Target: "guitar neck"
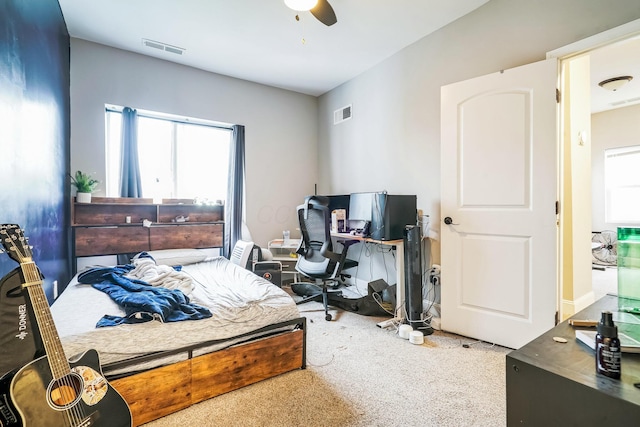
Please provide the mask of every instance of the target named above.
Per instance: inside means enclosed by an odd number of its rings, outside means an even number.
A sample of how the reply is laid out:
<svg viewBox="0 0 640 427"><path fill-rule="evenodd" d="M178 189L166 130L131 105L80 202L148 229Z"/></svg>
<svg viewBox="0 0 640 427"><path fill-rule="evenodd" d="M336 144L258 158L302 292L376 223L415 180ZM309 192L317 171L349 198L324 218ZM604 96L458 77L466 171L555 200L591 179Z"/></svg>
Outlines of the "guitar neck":
<svg viewBox="0 0 640 427"><path fill-rule="evenodd" d="M52 316L48 301L44 292L40 273L34 262L30 259L20 260L21 269L24 281L23 288L27 290L31 304L49 362L54 379L58 379L63 377L70 372L70 366L65 354L57 331Z"/></svg>

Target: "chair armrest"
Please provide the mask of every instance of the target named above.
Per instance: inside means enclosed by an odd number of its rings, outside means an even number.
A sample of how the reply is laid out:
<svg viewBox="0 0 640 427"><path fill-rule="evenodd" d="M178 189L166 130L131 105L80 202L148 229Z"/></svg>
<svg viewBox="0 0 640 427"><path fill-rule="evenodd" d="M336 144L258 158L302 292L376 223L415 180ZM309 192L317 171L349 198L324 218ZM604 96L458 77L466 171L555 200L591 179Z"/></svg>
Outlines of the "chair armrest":
<svg viewBox="0 0 640 427"><path fill-rule="evenodd" d="M343 250L340 253L332 252L333 256L329 256L323 253L324 256L342 264L346 258L347 253L350 246L354 244L360 243L362 241L355 239L339 239L335 240L343 246Z"/></svg>
<svg viewBox="0 0 640 427"><path fill-rule="evenodd" d="M333 251L328 249L329 245L330 244L326 243L321 247L320 252L324 257L329 259L335 262L340 262L341 257L342 253L337 253Z"/></svg>
<svg viewBox="0 0 640 427"><path fill-rule="evenodd" d="M344 239L340 238L335 240L337 242L341 244L342 244L345 250L346 251L351 245L356 244L361 242L361 240L353 239Z"/></svg>
<svg viewBox="0 0 640 427"><path fill-rule="evenodd" d="M343 245L343 250L339 253L327 250L323 247L320 253L327 258L328 258L336 263L335 268L331 277L334 278L342 271L345 264L348 249L351 245L362 242L361 240L351 239L336 239L337 242Z"/></svg>

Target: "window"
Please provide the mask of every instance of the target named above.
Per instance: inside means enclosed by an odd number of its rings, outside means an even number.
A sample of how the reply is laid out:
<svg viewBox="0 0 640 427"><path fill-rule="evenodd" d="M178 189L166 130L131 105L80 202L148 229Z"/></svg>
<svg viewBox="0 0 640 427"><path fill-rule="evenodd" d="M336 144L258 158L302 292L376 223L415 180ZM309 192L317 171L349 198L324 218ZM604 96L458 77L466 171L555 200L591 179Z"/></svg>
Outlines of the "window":
<svg viewBox="0 0 640 427"><path fill-rule="evenodd" d="M640 146L632 146L605 150L605 222L610 223L640 223Z"/></svg>
<svg viewBox="0 0 640 427"><path fill-rule="evenodd" d="M138 150L143 196L149 198L198 198L213 201L226 199L228 175L229 152L232 134L231 129L209 122L138 111ZM120 192L121 132L122 113L116 109L106 109L106 154L107 158L106 179L106 191L108 197L118 197Z"/></svg>

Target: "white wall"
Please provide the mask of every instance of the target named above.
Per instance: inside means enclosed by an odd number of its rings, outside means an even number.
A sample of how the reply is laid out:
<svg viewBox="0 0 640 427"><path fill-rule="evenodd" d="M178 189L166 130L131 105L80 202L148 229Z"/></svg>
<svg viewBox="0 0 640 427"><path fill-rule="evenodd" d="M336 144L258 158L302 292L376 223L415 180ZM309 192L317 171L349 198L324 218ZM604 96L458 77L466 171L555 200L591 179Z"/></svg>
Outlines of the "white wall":
<svg viewBox="0 0 640 427"><path fill-rule="evenodd" d="M636 145L640 145L640 104L599 113L592 115L591 129L592 135L592 207L592 231L616 230L618 226L623 226L626 224L610 223L605 222L604 162L604 153L605 149Z"/></svg>
<svg viewBox="0 0 640 427"><path fill-rule="evenodd" d="M290 229L293 237L298 237L295 207L302 202L304 196L313 193L318 174L317 161L317 98L215 74L77 39L71 39L71 169L94 173L103 183L105 178L104 117L105 103L242 125L246 127L246 210L248 226L256 243L266 247L268 240L281 236L284 229ZM105 195L103 189L96 195Z"/></svg>
<svg viewBox="0 0 640 427"><path fill-rule="evenodd" d="M418 207L431 217L431 229L440 230L440 87L447 84L544 59L547 52L640 17L640 4L635 0L618 0L613 8L609 0L537 0L492 0L480 8L419 41L348 82L320 97L319 112L319 153L320 171L319 192L327 194L334 194L385 189L397 194L417 194ZM332 124L333 110L348 104L353 104L353 119L337 125ZM438 264L440 256L439 245L434 241L432 258Z"/></svg>

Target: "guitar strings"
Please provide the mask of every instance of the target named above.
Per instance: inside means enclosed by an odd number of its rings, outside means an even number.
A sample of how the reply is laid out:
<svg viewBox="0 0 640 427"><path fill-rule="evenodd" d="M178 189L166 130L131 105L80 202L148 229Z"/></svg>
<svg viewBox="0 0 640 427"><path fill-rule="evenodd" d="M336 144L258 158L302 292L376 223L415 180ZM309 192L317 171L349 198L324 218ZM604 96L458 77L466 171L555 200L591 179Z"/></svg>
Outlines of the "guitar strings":
<svg viewBox="0 0 640 427"><path fill-rule="evenodd" d="M41 320L39 327L45 341L44 343L52 373L52 377L60 394L58 397L61 401L59 406L67 408L64 411L71 425L76 425L84 417L82 406L76 405L68 406L69 399L72 398L71 404L76 397L73 393L76 389L70 375L70 367L64 353L60 354L59 341L52 318L50 314L48 303L41 286L28 285L28 289L32 302L40 315L35 318ZM38 270L33 263L25 264L28 269L29 279L25 282L32 283L40 281ZM23 269L24 270L27 277L27 270ZM49 392L54 392L52 388Z"/></svg>
<svg viewBox="0 0 640 427"><path fill-rule="evenodd" d="M51 315L50 309L43 290L40 273L30 256L22 260L20 252L12 240L14 250L19 257L25 283L34 311L38 313L35 317L42 337L48 358L49 366L52 371L52 377L61 396L62 401L60 406L66 408L64 412L71 425L76 425L85 418L84 409L77 399L81 398L82 388L74 385L69 363L65 355ZM67 403L71 397L71 406Z"/></svg>

